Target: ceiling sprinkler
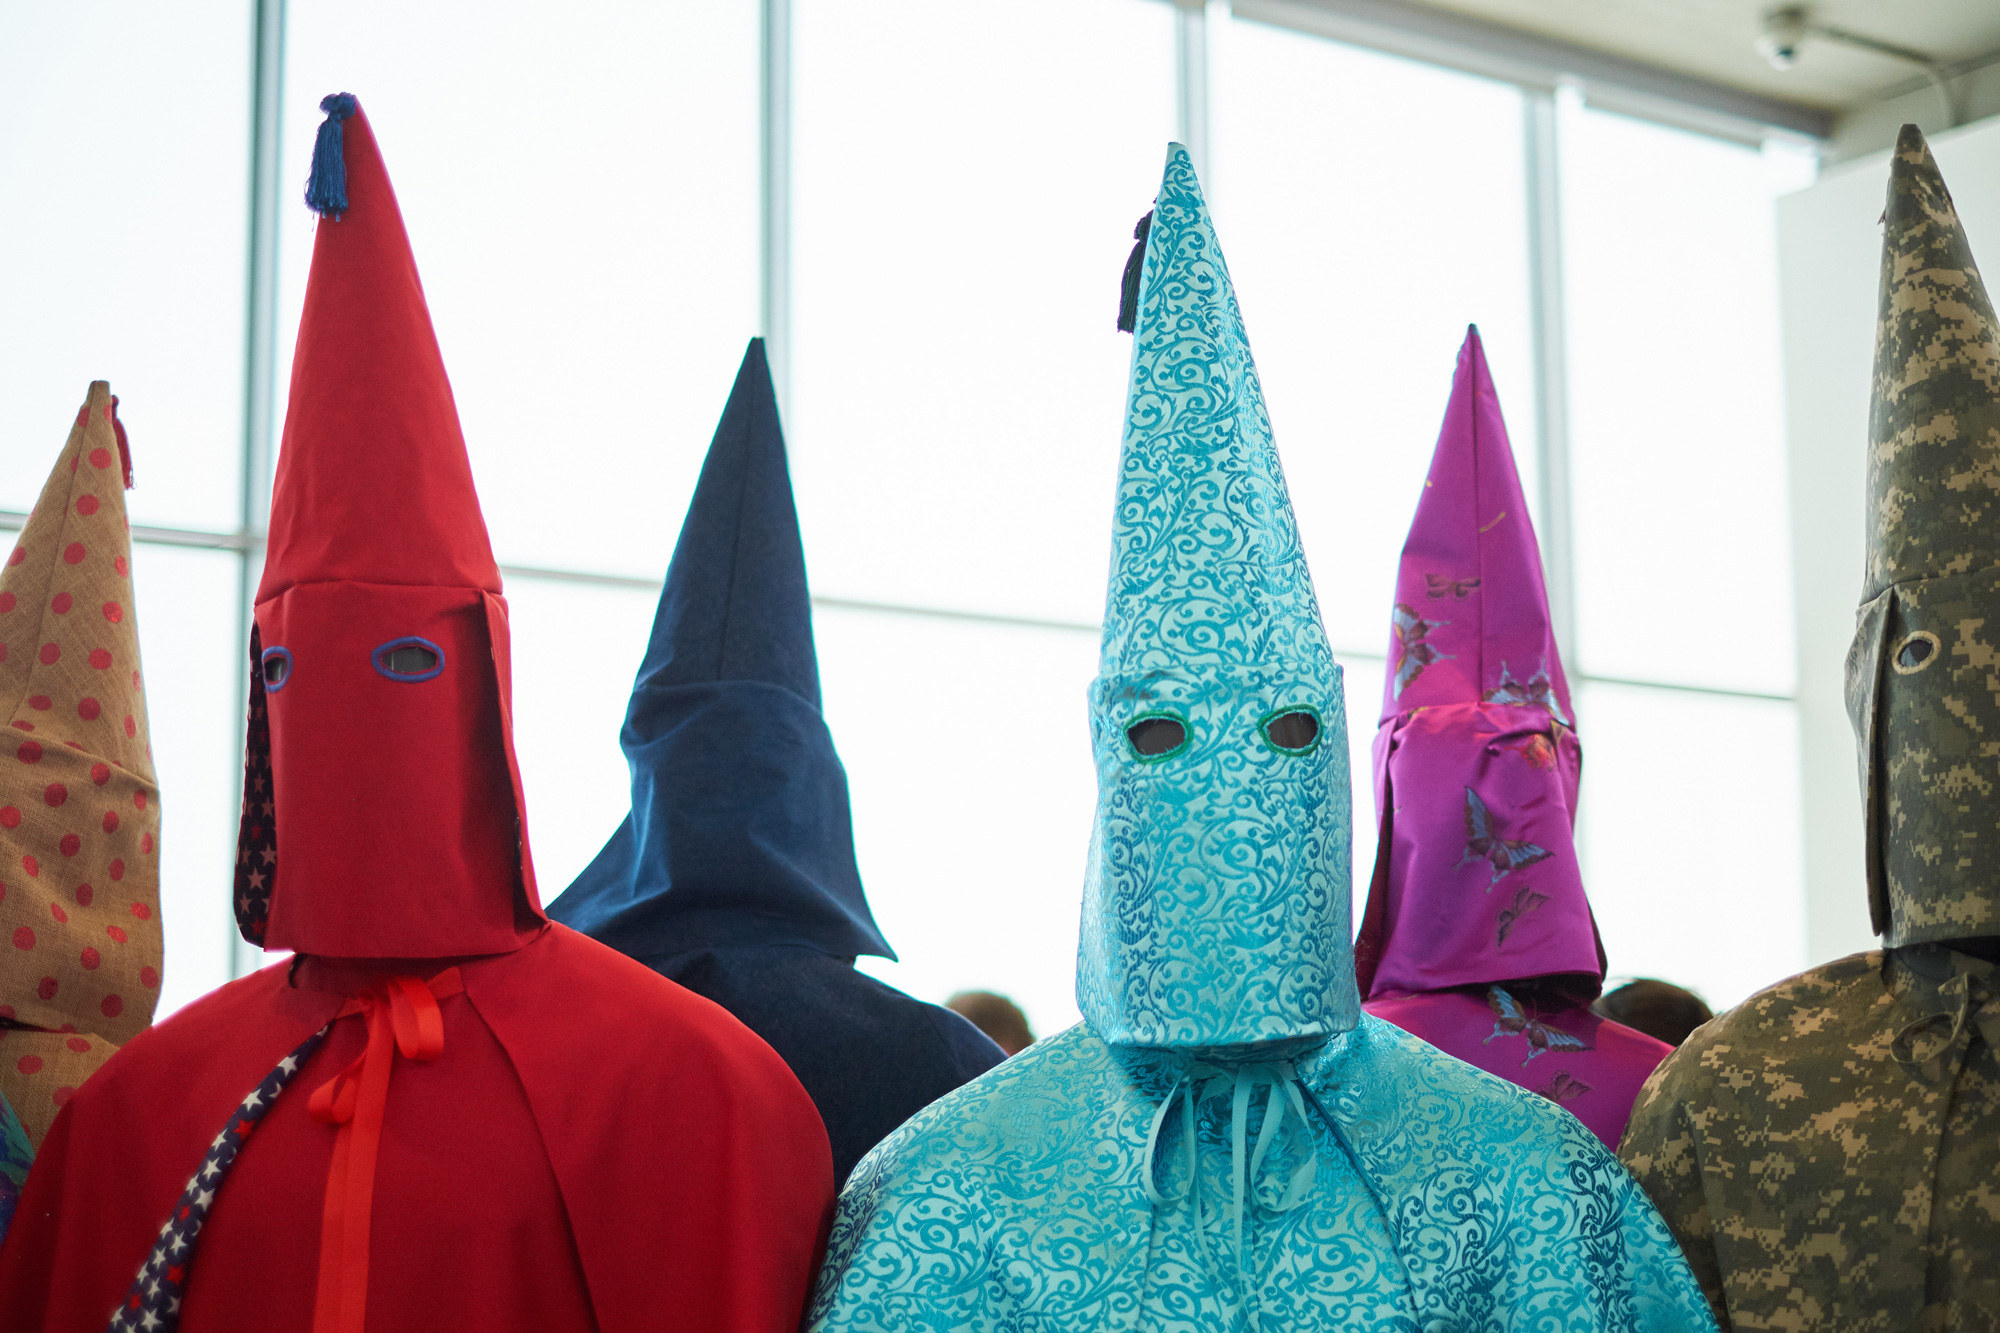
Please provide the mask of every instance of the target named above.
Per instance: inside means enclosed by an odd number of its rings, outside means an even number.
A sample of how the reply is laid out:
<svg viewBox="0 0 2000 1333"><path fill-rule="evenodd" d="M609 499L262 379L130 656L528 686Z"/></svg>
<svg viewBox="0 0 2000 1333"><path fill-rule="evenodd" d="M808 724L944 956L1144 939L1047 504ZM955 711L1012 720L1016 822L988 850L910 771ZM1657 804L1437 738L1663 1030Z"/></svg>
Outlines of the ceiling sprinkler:
<svg viewBox="0 0 2000 1333"><path fill-rule="evenodd" d="M1955 103L1939 62L1924 53L1835 26L1814 22L1808 6L1795 4L1766 10L1754 47L1775 70L1788 71L1797 64L1801 48L1809 37L1823 40L1918 65L1937 90L1946 110L1947 125L1956 126L1958 120Z"/></svg>
<svg viewBox="0 0 2000 1333"><path fill-rule="evenodd" d="M1804 6L1786 6L1768 11L1763 18L1763 27L1755 42L1758 53L1775 69L1782 71L1790 70L1797 62L1799 49L1810 33L1807 12Z"/></svg>

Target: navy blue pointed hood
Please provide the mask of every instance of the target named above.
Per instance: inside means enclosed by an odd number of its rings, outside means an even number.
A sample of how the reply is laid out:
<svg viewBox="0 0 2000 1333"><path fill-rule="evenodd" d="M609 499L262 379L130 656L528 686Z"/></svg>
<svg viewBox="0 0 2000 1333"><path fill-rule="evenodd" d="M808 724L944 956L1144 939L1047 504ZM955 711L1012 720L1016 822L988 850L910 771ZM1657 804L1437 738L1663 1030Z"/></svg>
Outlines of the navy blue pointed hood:
<svg viewBox="0 0 2000 1333"><path fill-rule="evenodd" d="M715 946L795 944L843 957L867 954L896 957L873 921L855 866L846 778L823 719L803 555L775 397L761 339L751 341L710 448L675 551L620 737L632 773L632 811L598 856L549 908L549 916L637 959L657 959Z"/></svg>

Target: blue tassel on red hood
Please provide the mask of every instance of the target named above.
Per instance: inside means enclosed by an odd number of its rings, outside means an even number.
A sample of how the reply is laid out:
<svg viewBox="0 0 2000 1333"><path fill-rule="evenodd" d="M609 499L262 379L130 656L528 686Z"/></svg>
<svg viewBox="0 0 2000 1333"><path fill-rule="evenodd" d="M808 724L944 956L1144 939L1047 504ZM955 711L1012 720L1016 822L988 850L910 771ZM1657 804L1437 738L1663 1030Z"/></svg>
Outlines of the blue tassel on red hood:
<svg viewBox="0 0 2000 1333"><path fill-rule="evenodd" d="M357 99L350 93L337 93L323 97L319 108L328 114L317 133L311 171L306 186L304 202L323 217L339 218L348 208L346 165L344 159L342 122L354 115L358 108Z"/></svg>

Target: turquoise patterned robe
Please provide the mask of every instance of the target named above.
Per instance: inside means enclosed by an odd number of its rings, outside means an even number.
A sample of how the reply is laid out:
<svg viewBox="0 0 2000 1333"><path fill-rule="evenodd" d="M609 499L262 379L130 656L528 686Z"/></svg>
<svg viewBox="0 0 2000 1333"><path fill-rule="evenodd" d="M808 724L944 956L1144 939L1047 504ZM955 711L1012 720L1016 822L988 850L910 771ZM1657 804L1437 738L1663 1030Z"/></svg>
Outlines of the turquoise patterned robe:
<svg viewBox="0 0 2000 1333"><path fill-rule="evenodd" d="M865 1158L845 1190L808 1323L812 1333L1070 1331L1346 1330L1356 1333L1714 1329L1706 1301L1658 1215L1629 1175L1582 1124L1553 1104L1447 1056L1384 1022L1364 1016L1357 1028L1296 1059L1318 1165L1309 1194L1288 1212L1276 1207L1299 1150L1262 1172L1245 1211L1244 1285L1239 1287L1227 1182L1229 1098L1203 1101L1199 1120L1204 1223L1198 1236L1184 1197L1155 1209L1142 1182L1151 1123L1185 1063L1177 1056L1108 1047L1084 1024L1037 1045L921 1112ZM1172 1197L1186 1188L1181 1110L1170 1111L1153 1153L1157 1193ZM1253 1095L1246 1140L1257 1139L1268 1083Z"/></svg>
<svg viewBox="0 0 2000 1333"><path fill-rule="evenodd" d="M1141 225L1134 348L1099 674L1089 696L1100 795L1083 890L1077 1001L1087 1023L1027 1050L921 1112L864 1158L845 1190L809 1319L813 1333L1234 1333L1239 1329L1376 1333L1626 1333L1713 1329L1705 1298L1649 1201L1600 1142L1570 1114L1359 1012L1350 945L1350 788L1341 672L1327 644L1240 313L1188 153L1172 146L1151 220Z"/></svg>

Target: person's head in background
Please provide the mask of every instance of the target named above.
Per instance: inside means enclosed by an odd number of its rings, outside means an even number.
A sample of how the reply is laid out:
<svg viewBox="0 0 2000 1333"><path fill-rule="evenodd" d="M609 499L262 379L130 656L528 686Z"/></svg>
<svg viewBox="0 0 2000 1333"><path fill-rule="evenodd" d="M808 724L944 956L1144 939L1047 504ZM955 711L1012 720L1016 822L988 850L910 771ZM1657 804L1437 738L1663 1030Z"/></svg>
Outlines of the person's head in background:
<svg viewBox="0 0 2000 1333"><path fill-rule="evenodd" d="M1005 996L986 991L965 991L951 995L945 1006L970 1021L1009 1056L1019 1053L1033 1043L1035 1039L1023 1011Z"/></svg>
<svg viewBox="0 0 2000 1333"><path fill-rule="evenodd" d="M1591 1007L1595 1013L1675 1046L1681 1044L1694 1030L1714 1016L1703 1000L1694 992L1657 979L1641 978L1603 994Z"/></svg>

